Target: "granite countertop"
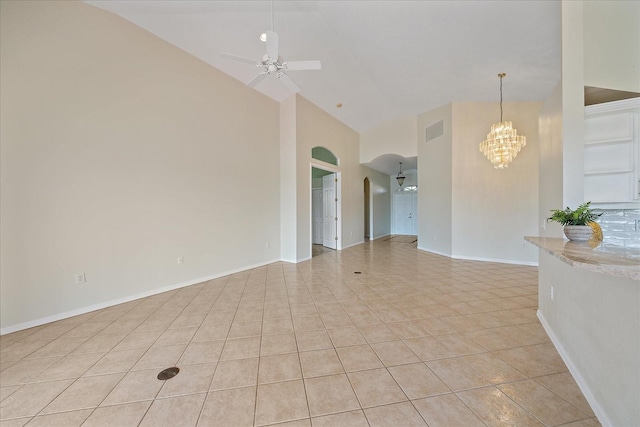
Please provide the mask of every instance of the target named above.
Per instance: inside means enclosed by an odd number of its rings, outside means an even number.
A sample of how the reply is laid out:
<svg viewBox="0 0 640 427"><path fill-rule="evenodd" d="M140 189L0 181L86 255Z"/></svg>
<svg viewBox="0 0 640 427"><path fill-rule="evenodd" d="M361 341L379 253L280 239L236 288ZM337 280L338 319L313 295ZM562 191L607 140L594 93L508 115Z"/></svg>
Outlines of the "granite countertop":
<svg viewBox="0 0 640 427"><path fill-rule="evenodd" d="M605 274L624 277L640 281L640 248L630 248L599 242L574 242L562 238L536 237L526 236L525 240L537 246L546 252L574 267Z"/></svg>

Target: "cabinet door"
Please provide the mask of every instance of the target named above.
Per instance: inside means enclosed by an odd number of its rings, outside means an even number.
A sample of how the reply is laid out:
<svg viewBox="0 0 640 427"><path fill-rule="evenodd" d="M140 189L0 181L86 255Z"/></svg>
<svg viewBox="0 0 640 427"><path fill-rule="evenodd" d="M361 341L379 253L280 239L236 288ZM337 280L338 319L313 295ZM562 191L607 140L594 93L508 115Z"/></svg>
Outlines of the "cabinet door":
<svg viewBox="0 0 640 427"><path fill-rule="evenodd" d="M610 203L633 202L640 201L638 180L640 179L639 169L640 148L639 144L640 126L640 98L632 99L585 107L584 186L585 200L591 201L595 204L602 203Z"/></svg>

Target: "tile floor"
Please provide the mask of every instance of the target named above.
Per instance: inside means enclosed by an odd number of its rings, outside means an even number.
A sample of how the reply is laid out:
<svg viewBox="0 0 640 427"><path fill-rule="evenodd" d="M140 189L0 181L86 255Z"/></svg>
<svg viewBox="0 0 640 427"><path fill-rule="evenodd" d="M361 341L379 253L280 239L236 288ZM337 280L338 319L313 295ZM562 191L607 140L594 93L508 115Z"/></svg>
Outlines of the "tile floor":
<svg viewBox="0 0 640 427"><path fill-rule="evenodd" d="M399 236L366 243L340 252L330 251L298 265L279 263L0 337L0 417L2 426L136 426L248 426L255 425L320 426L527 426L542 425L599 426L598 421L536 318L537 268L531 267L453 260L417 250L413 237ZM160 370L176 365L181 373L164 383L156 378Z"/></svg>

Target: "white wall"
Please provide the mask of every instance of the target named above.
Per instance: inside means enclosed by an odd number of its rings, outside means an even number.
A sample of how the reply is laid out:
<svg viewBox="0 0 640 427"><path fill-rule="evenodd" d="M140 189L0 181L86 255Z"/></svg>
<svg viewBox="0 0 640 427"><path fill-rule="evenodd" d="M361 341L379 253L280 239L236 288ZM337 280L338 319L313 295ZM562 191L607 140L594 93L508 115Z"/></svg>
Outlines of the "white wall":
<svg viewBox="0 0 640 427"><path fill-rule="evenodd" d="M117 16L79 2L2 2L0 7L1 149L1 327L3 333L111 303L274 261L280 259L279 163L279 104ZM85 272L87 284L74 284L74 274ZM178 266L177 257L184 256L184 264Z"/></svg>
<svg viewBox="0 0 640 427"><path fill-rule="evenodd" d="M417 116L409 116L395 119L384 123L360 134L360 163L366 163L370 162L379 156L391 153L397 154L406 157L413 157L417 155Z"/></svg>
<svg viewBox="0 0 640 427"><path fill-rule="evenodd" d="M537 264L537 250L523 240L524 236L537 234L538 208L538 114L542 103L534 102L505 102L504 106L505 120L512 121L514 128L527 139L527 144L507 169L495 169L478 148L479 143L485 139L490 126L499 118L499 103L453 103L452 138L452 254L454 258L463 258L527 264Z"/></svg>
<svg viewBox="0 0 640 427"><path fill-rule="evenodd" d="M444 120L444 135L428 142L421 142L417 144L418 154L418 186L419 190L418 203L419 214L418 225L418 248L424 250L444 255L451 256L452 251L452 107L450 104L422 114L417 117L417 134L422 135L427 127L439 121Z"/></svg>
<svg viewBox="0 0 640 427"><path fill-rule="evenodd" d="M584 32L583 36L584 48L584 82L586 86L590 86L635 92L640 92L640 1L633 1L591 0L583 3Z"/></svg>

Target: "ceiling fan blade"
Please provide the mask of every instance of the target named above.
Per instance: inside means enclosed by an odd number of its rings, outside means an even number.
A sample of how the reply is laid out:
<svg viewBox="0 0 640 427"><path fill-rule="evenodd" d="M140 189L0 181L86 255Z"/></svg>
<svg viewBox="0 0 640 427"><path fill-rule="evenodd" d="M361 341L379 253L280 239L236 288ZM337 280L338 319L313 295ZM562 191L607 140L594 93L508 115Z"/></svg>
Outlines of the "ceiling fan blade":
<svg viewBox="0 0 640 427"><path fill-rule="evenodd" d="M284 85L288 88L294 92L299 92L301 88L286 74L280 72L277 76Z"/></svg>
<svg viewBox="0 0 640 427"><path fill-rule="evenodd" d="M318 60L308 60L306 61L291 61L285 63L286 69L291 70L321 70L321 62Z"/></svg>
<svg viewBox="0 0 640 427"><path fill-rule="evenodd" d="M226 53L221 53L220 55L226 58L242 62L249 63L255 65L260 65L260 62L252 59L239 56Z"/></svg>
<svg viewBox="0 0 640 427"><path fill-rule="evenodd" d="M260 73L255 76L251 81L246 84L247 87L254 87L263 80L267 77L268 73L264 72L266 73Z"/></svg>
<svg viewBox="0 0 640 427"><path fill-rule="evenodd" d="M266 31L266 44L267 54L270 59L276 60L278 59L279 49L278 45L279 43L279 38L277 33L272 31Z"/></svg>

